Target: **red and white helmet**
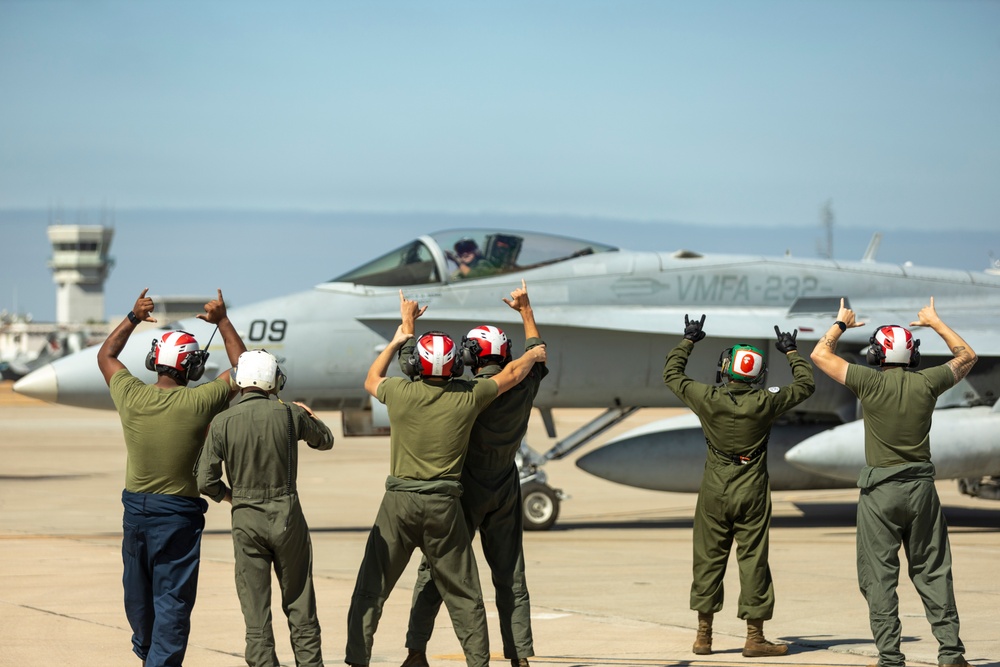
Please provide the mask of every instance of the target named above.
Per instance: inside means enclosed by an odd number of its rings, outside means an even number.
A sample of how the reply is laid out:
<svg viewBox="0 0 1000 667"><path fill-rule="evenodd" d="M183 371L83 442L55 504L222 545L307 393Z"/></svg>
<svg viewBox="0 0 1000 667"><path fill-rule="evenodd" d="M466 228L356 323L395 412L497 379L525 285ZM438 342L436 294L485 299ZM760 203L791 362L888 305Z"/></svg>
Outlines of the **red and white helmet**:
<svg viewBox="0 0 1000 667"><path fill-rule="evenodd" d="M159 340L154 339L153 344L146 360L146 366L149 370L160 371L159 367L165 367L186 375L187 379L195 381L201 377L208 354L200 350L199 344L193 335L183 331L171 331L163 334Z"/></svg>
<svg viewBox="0 0 1000 667"><path fill-rule="evenodd" d="M451 337L441 332L429 332L420 336L416 345L413 370L418 372L422 377L448 377L461 375L463 368L455 343Z"/></svg>
<svg viewBox="0 0 1000 667"><path fill-rule="evenodd" d="M470 330L463 341L463 350L467 352L468 356L464 361L474 366L477 360L492 356L497 357L504 363L510 361L510 341L502 330L497 327L488 325L483 325Z"/></svg>
<svg viewBox="0 0 1000 667"><path fill-rule="evenodd" d="M878 328L870 339L873 355L878 363L873 365L897 365L916 366L915 362L919 359L918 352L919 341L915 340L910 331L900 325L885 325Z"/></svg>

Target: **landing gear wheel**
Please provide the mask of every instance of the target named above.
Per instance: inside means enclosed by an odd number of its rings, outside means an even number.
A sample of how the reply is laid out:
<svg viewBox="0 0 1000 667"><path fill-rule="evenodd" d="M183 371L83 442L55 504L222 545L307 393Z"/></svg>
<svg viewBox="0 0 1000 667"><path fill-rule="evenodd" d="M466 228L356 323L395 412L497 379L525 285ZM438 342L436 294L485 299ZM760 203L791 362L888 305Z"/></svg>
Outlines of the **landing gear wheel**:
<svg viewBox="0 0 1000 667"><path fill-rule="evenodd" d="M559 512L559 499L557 494L550 486L537 482L528 482L521 487L524 530L549 530L557 520Z"/></svg>

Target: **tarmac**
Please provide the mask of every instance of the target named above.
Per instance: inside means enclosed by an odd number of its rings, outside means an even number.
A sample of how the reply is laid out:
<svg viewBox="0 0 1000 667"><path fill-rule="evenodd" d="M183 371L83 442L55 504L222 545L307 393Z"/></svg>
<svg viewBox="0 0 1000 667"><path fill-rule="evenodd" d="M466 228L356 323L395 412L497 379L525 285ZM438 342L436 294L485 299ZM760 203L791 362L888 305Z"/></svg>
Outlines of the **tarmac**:
<svg viewBox="0 0 1000 667"><path fill-rule="evenodd" d="M858 590L855 565L855 490L775 492L770 559L777 601L774 619L764 625L767 638L791 644L787 657L742 658L745 623L737 618L738 572L732 560L726 578L727 604L715 621L714 655L691 654L697 615L689 609L692 519L696 496L639 490L594 478L573 465L572 460L626 429L681 411L644 410L571 456L546 465L551 484L572 496L562 503L559 521L551 531L525 533L525 549L536 655L530 664L587 667L869 665L876 659L864 601ZM11 394L8 382L0 391L0 666L61 665L138 667L122 605L120 503L126 456L117 414L49 405ZM338 435L332 452L302 449L298 488L311 530L325 665L343 665L347 610L367 536L383 492L388 466L388 437L340 438L340 413L318 413ZM967 659L976 666L1000 666L1000 578L996 574L1000 544L1000 503L960 496L953 481L937 484L950 526L955 586ZM244 626L235 590L228 507L211 504L206 520L198 595L185 666L236 667L243 664ZM374 643L373 667L399 666L407 653L403 643L418 553L389 599ZM935 665L937 647L912 584L905 577L905 557L899 592L905 654L909 665ZM463 665L465 661L446 614L441 613L427 651L431 666ZM494 664L510 664L503 657L488 570L480 556ZM295 665L278 597L272 605L280 664ZM561 437L592 417L594 410L561 410L554 415ZM553 443L533 416L528 438L535 450L546 451Z"/></svg>

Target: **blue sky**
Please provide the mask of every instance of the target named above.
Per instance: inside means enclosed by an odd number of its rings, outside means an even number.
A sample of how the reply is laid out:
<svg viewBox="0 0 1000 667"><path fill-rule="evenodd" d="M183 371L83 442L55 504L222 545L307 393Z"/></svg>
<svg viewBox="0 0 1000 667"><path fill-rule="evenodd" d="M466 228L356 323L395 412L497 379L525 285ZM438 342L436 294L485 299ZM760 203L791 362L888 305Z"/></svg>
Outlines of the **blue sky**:
<svg viewBox="0 0 1000 667"><path fill-rule="evenodd" d="M1000 223L1000 3L981 0L834 0L455 2L253 2L0 0L0 210L114 208L121 230L148 209L273 211L577 217L619 220L646 226L686 224L712 239L711 225L792 230L814 236L821 205L832 199L838 227L862 230L973 231L995 235ZM240 225L223 216L205 223L207 234L241 247ZM7 304L18 263L5 261L0 276L0 306ZM6 229L18 215L0 218L7 251L24 236ZM351 255L359 261L386 248L371 242ZM299 287L331 276L316 269L318 277L291 275ZM115 239L119 253L133 254L122 232Z"/></svg>

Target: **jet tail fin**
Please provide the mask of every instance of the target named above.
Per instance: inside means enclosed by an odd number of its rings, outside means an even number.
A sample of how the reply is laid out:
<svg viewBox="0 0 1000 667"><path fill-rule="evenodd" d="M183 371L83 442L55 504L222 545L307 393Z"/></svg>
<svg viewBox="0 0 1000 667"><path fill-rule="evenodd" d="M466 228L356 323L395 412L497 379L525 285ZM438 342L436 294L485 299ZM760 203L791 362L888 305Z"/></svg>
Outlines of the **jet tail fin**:
<svg viewBox="0 0 1000 667"><path fill-rule="evenodd" d="M861 261L864 262L875 262L878 249L880 245L882 235L881 232L875 232L872 237Z"/></svg>

